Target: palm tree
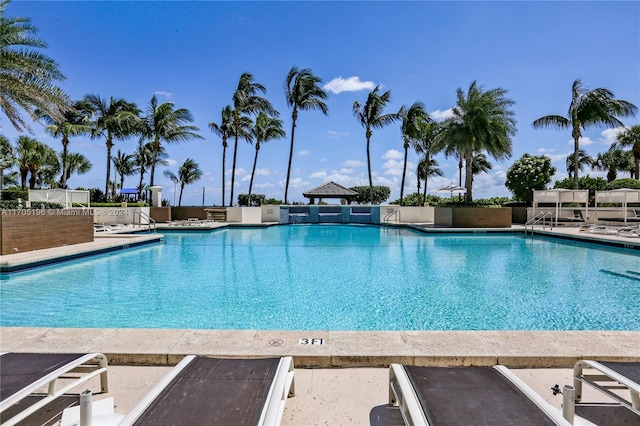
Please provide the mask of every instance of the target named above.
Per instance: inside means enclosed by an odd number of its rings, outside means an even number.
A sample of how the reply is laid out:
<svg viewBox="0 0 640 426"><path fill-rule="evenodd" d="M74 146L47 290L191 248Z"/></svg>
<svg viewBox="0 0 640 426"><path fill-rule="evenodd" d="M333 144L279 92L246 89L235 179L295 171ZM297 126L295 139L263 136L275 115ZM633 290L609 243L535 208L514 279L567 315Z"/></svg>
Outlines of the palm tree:
<svg viewBox="0 0 640 426"><path fill-rule="evenodd" d="M263 112L260 112L256 118L256 122L252 132L255 139L255 153L248 194L248 203L251 207L251 200L252 188L259 151L262 143L277 139L284 138L286 134L282 127L283 125L283 121L269 116Z"/></svg>
<svg viewBox="0 0 640 426"><path fill-rule="evenodd" d="M65 80L65 76L59 71L57 62L41 53L30 48L47 48L46 43L35 36L37 28L31 24L31 19L22 17L6 17L6 11L9 0L0 0L0 88L0 107L15 129L21 132L25 130L31 130L21 113L21 109L34 120L39 119L35 111L39 110L58 120L63 120L62 113L66 111L70 103L69 98L55 83Z"/></svg>
<svg viewBox="0 0 640 426"><path fill-rule="evenodd" d="M474 153L484 151L497 160L510 158L512 143L511 138L516 132L516 125L515 114L511 108L514 102L506 97L506 90L499 88L485 91L473 80L466 94L459 87L457 91L457 104L453 109L453 117L445 122L446 128L444 138L449 146L449 151L453 146L465 162L465 182L466 192L465 201L472 202L473 176L472 165Z"/></svg>
<svg viewBox="0 0 640 426"><path fill-rule="evenodd" d="M135 155L131 154L126 154L118 150L116 155L113 159L114 166L117 172L120 176L120 188L124 188L124 180L126 176L132 175L138 171L135 159Z"/></svg>
<svg viewBox="0 0 640 426"><path fill-rule="evenodd" d="M372 129L376 128L379 129L391 124L399 118L399 113L382 114L383 109L390 102L390 90L382 94L379 94L380 86L378 85L370 92L364 105L356 100L353 105L353 113L357 120L365 129L368 172L370 192L370 203L373 204L373 185L371 169L370 150L370 140L373 133Z"/></svg>
<svg viewBox="0 0 640 426"><path fill-rule="evenodd" d="M226 160L226 151L228 147L228 140L233 134L233 109L228 104L222 111L220 124L211 121L209 124L211 131L220 137L222 141L223 150L222 157L222 206L225 207L225 182Z"/></svg>
<svg viewBox="0 0 640 426"><path fill-rule="evenodd" d="M435 154L443 149L441 138L443 127L440 123L432 121L426 117L417 117L416 122L416 128L417 132L412 141L414 149L421 157L420 162L426 164L427 171L433 166L437 167L437 162L431 158ZM427 180L423 178L425 181L424 193L426 198L427 186ZM434 175L442 176L442 174L436 173L427 173L427 177ZM420 176L418 179L418 185L419 187ZM418 171L421 171L420 164ZM440 173L443 171L437 169Z"/></svg>
<svg viewBox="0 0 640 426"><path fill-rule="evenodd" d="M67 164L64 179L65 183L74 173L80 174L84 174L90 171L92 165L90 161L83 154L77 153L68 153L66 160Z"/></svg>
<svg viewBox="0 0 640 426"><path fill-rule="evenodd" d="M578 170L583 171L586 166L591 166L594 160L584 149L579 149L579 159ZM567 156L566 161L566 166L569 178L572 178L574 170L574 160L575 158L573 152Z"/></svg>
<svg viewBox="0 0 640 426"><path fill-rule="evenodd" d="M147 114L143 119L143 128L142 132L145 137L153 143L153 153L150 174L150 186L154 186L154 177L158 154L161 150L161 142L174 143L183 142L195 139L204 139L202 136L194 132L200 131L198 127L186 124L193 122L193 118L190 112L186 109L174 109L174 103L170 102L159 104L155 95L151 99L147 110Z"/></svg>
<svg viewBox="0 0 640 426"><path fill-rule="evenodd" d="M14 154L14 150L8 138L0 134L0 190L2 190L6 181L4 174L4 169L10 169L15 165L16 159Z"/></svg>
<svg viewBox="0 0 640 426"><path fill-rule="evenodd" d="M21 178L21 186L22 190L26 190L27 180L29 176L29 189L34 189L36 185L38 172L41 167L53 162L56 156L55 151L46 145L31 137L25 136L19 136L17 141L16 156Z"/></svg>
<svg viewBox="0 0 640 426"><path fill-rule="evenodd" d="M607 181L610 182L617 179L617 175L618 171L628 171L633 170L634 164L633 166L634 161L632 155L629 151L625 151L615 148L603 153L599 153L593 162L592 168L595 170L602 171L607 173Z"/></svg>
<svg viewBox="0 0 640 426"><path fill-rule="evenodd" d="M610 89L600 88L589 90L578 77L572 85L572 97L567 116L553 115L548 115L535 120L532 124L534 128L542 128L571 129L574 143L574 169L573 173L574 189L578 189L579 175L579 140L582 135L582 131L592 127L609 127L624 126L617 117L634 116L637 110L636 106L627 101L614 99L614 94Z"/></svg>
<svg viewBox="0 0 640 426"><path fill-rule="evenodd" d="M181 201L185 185L191 184L199 180L202 176L202 172L199 167L199 166L193 159L187 158L183 164L179 169L177 176L168 170L164 170L164 175L169 178L172 182L176 183L176 182L180 183L180 193L178 206L181 206Z"/></svg>
<svg viewBox="0 0 640 426"><path fill-rule="evenodd" d="M294 141L295 129L299 110L319 110L326 115L328 114L328 108L324 101L328 98L327 92L320 86L322 80L313 74L311 70L307 68L299 70L295 65L288 73L285 83L285 93L288 106L292 107L292 115L291 138L287 174L285 188L284 203L288 205L288 192L294 145Z"/></svg>
<svg viewBox="0 0 640 426"><path fill-rule="evenodd" d="M139 141L138 148L134 155L136 168L140 171L140 176L139 185L137 186L138 194L138 199L142 198L144 175L151 167L153 159L153 142L144 143L144 137L141 137ZM157 153L155 163L159 165L166 166L168 165L168 154L164 152L164 147L160 146L161 151Z"/></svg>
<svg viewBox="0 0 640 426"><path fill-rule="evenodd" d="M399 113L399 117L401 120L401 132L404 144L404 154L403 171L400 192L400 196L401 206L404 202L404 192L406 172L408 157L408 151L412 141L419 139L424 123L428 123L430 119L422 102L416 102L410 107L402 106Z"/></svg>
<svg viewBox="0 0 640 426"><path fill-rule="evenodd" d="M492 164L489 162L485 153L479 152L481 153L477 153L473 156L471 169L474 176L475 176L481 173L485 173L492 169Z"/></svg>
<svg viewBox="0 0 640 426"><path fill-rule="evenodd" d="M121 98L117 98L111 97L109 101L96 94L88 94L82 101L83 107L92 112L91 133L92 138L97 138L104 137L107 150L107 160L106 173L105 194L108 198L109 190L109 184L111 168L111 153L114 143L114 139L125 138L139 132L139 115L140 111L134 103L130 103Z"/></svg>
<svg viewBox="0 0 640 426"><path fill-rule="evenodd" d="M428 178L434 176L444 176L443 171L439 168L439 164L436 160L431 158L423 157L418 164L417 171L417 185L418 193L420 193L420 181L424 179L424 193L423 198L426 202L427 190L427 186Z"/></svg>
<svg viewBox="0 0 640 426"><path fill-rule="evenodd" d="M630 147L634 158L634 173L636 179L640 180L640 125L636 125L626 129L617 135L617 139L615 146L619 148L623 148Z"/></svg>
<svg viewBox="0 0 640 426"><path fill-rule="evenodd" d="M251 142L251 121L247 115L263 112L276 117L280 115L272 106L268 100L257 95L259 93L266 93L266 88L253 80L253 75L249 73L243 73L240 78L237 88L233 95L233 123L234 145L230 201L230 205L233 205L237 151L239 138L244 138L247 142Z"/></svg>
<svg viewBox="0 0 640 426"><path fill-rule="evenodd" d="M48 125L45 130L55 138L60 137L61 139L63 150L60 158L62 171L59 183L59 188L67 188L66 180L66 176L71 175L67 172L68 164L67 158L69 141L70 137L91 133L91 126L89 125L90 111L85 110L83 102L75 102L72 109L59 112L63 117L62 121L48 115L40 113L41 117Z"/></svg>

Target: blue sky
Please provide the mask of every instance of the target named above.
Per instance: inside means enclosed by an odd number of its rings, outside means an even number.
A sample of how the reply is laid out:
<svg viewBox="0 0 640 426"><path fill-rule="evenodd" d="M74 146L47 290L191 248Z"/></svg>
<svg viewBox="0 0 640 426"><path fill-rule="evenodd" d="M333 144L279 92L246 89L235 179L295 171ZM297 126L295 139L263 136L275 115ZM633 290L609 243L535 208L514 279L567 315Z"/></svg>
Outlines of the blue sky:
<svg viewBox="0 0 640 426"><path fill-rule="evenodd" d="M434 118L442 119L454 104L457 88L467 89L474 79L486 89L502 87L514 101L518 131L514 138L512 159L493 163L493 170L474 179L474 198L511 195L503 185L507 168L525 153L550 156L558 171L553 180L566 177L565 157L573 150L569 131L531 129L531 121L548 114L565 115L571 99L571 84L579 77L588 88L605 87L613 90L616 96L640 106L640 2L593 1L409 2L202 2L11 1L6 15L30 17L39 30L38 36L49 44L44 53L56 60L67 79L61 86L75 100L89 93L126 98L144 110L152 96L190 110L204 140L166 146L174 173L187 157L195 159L205 174L202 180L184 189L183 205L201 205L204 186L206 205L221 204L222 141L208 129L208 122L219 122L221 109L229 104L241 73L250 72L268 91L266 96L281 114L288 137L264 144L260 150L253 192L283 200L287 167L291 113L285 102L283 84L290 67L311 68L329 91L329 115L301 111L297 125L289 201L303 201L302 192L331 180L348 187L368 184L364 130L352 115L353 101L363 102L375 84L392 93L388 113L421 100ZM374 183L391 187L390 201L399 198L403 147L398 124L374 132L370 145ZM70 151L84 153L94 165L90 173L70 178L69 185L104 188L106 155L104 141L80 137L71 140ZM239 144L235 194L247 193L255 149L242 140ZM581 145L592 155L608 150L617 130L594 129L587 131ZM458 180L456 159L436 157L446 176L429 180L430 191ZM416 153L410 151L405 193L415 192ZM165 187L162 197L173 201L173 184L162 175L163 167L156 171L156 183ZM59 150L62 145L37 124L33 126L36 138ZM134 152L136 140L116 141L114 151ZM18 135L3 115L1 132L13 142ZM230 182L232 149L227 154L227 186ZM640 124L640 117L622 119L625 125ZM133 175L125 180L126 187L134 187L138 180Z"/></svg>

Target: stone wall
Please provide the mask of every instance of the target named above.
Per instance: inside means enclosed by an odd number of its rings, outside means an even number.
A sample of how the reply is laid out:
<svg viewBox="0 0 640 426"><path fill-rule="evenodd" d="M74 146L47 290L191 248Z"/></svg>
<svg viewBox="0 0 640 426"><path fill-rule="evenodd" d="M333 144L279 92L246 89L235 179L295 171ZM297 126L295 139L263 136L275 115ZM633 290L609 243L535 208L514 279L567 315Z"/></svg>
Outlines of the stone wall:
<svg viewBox="0 0 640 426"><path fill-rule="evenodd" d="M172 211L171 207L150 207L150 217L157 223L170 222L172 219Z"/></svg>
<svg viewBox="0 0 640 426"><path fill-rule="evenodd" d="M186 220L190 218L196 218L200 220L207 220L207 213L204 207L171 207L171 220Z"/></svg>
<svg viewBox="0 0 640 426"><path fill-rule="evenodd" d="M93 209L22 209L20 210L3 210L0 219L0 254L5 255L35 250L69 245L88 242L92 242L94 238L93 219Z"/></svg>
<svg viewBox="0 0 640 426"><path fill-rule="evenodd" d="M434 225L441 226L459 228L499 228L503 227L508 228L512 226L512 211L510 207L496 208L456 207L436 207L435 212Z"/></svg>

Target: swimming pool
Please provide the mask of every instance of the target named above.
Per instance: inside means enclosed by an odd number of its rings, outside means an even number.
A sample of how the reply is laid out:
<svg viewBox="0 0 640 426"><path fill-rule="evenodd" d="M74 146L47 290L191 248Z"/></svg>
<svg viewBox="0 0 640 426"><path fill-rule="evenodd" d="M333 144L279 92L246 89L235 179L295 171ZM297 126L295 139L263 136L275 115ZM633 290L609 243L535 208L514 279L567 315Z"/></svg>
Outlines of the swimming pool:
<svg viewBox="0 0 640 426"><path fill-rule="evenodd" d="M4 276L0 284L0 326L300 330L640 330L640 256L628 250L609 249L548 238L530 238L518 234L498 235L433 235L402 228L343 225L299 225L262 228L226 228L211 232L165 233L165 243L131 249Z"/></svg>

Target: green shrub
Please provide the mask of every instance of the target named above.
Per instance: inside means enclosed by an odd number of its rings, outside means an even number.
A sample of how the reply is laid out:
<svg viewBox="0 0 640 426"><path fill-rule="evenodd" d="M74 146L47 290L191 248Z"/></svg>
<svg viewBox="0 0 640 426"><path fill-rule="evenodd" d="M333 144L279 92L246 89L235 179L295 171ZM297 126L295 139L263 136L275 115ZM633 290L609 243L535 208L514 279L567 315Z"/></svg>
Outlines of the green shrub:
<svg viewBox="0 0 640 426"><path fill-rule="evenodd" d="M607 180L601 177L593 178L587 175L579 178L579 185L578 189L585 189L589 190L589 198L590 200L589 205L593 206L595 197L595 191L600 191L605 189L607 185ZM573 178L566 178L562 180L556 181L554 185L554 189L573 189Z"/></svg>
<svg viewBox="0 0 640 426"><path fill-rule="evenodd" d="M550 182L552 177L556 173L556 168L551 165L551 159L546 156L535 156L525 153L521 158L514 162L514 164L508 169L506 177L505 186L513 193L515 198L519 200L531 203L533 199L533 190L540 190L545 189Z"/></svg>
<svg viewBox="0 0 640 426"><path fill-rule="evenodd" d="M265 201L265 195L263 194L251 194L251 198L252 206L261 206ZM241 206L249 206L248 199L248 194L239 194L238 197L238 204Z"/></svg>
<svg viewBox="0 0 640 426"><path fill-rule="evenodd" d="M17 187L11 187L2 191L2 200L15 200L22 199L24 203L28 198L28 190L24 190L24 191Z"/></svg>
<svg viewBox="0 0 640 426"><path fill-rule="evenodd" d="M613 181L608 183L605 188L606 190L621 189L625 188L628 189L640 189L640 181L635 179L627 178L617 179Z"/></svg>
<svg viewBox="0 0 640 426"><path fill-rule="evenodd" d="M381 204L389 198L391 192L389 187L385 186L373 186L373 205ZM348 188L358 193L358 196L354 200L355 203L360 204L368 204L370 201L370 186L355 186L355 187Z"/></svg>

